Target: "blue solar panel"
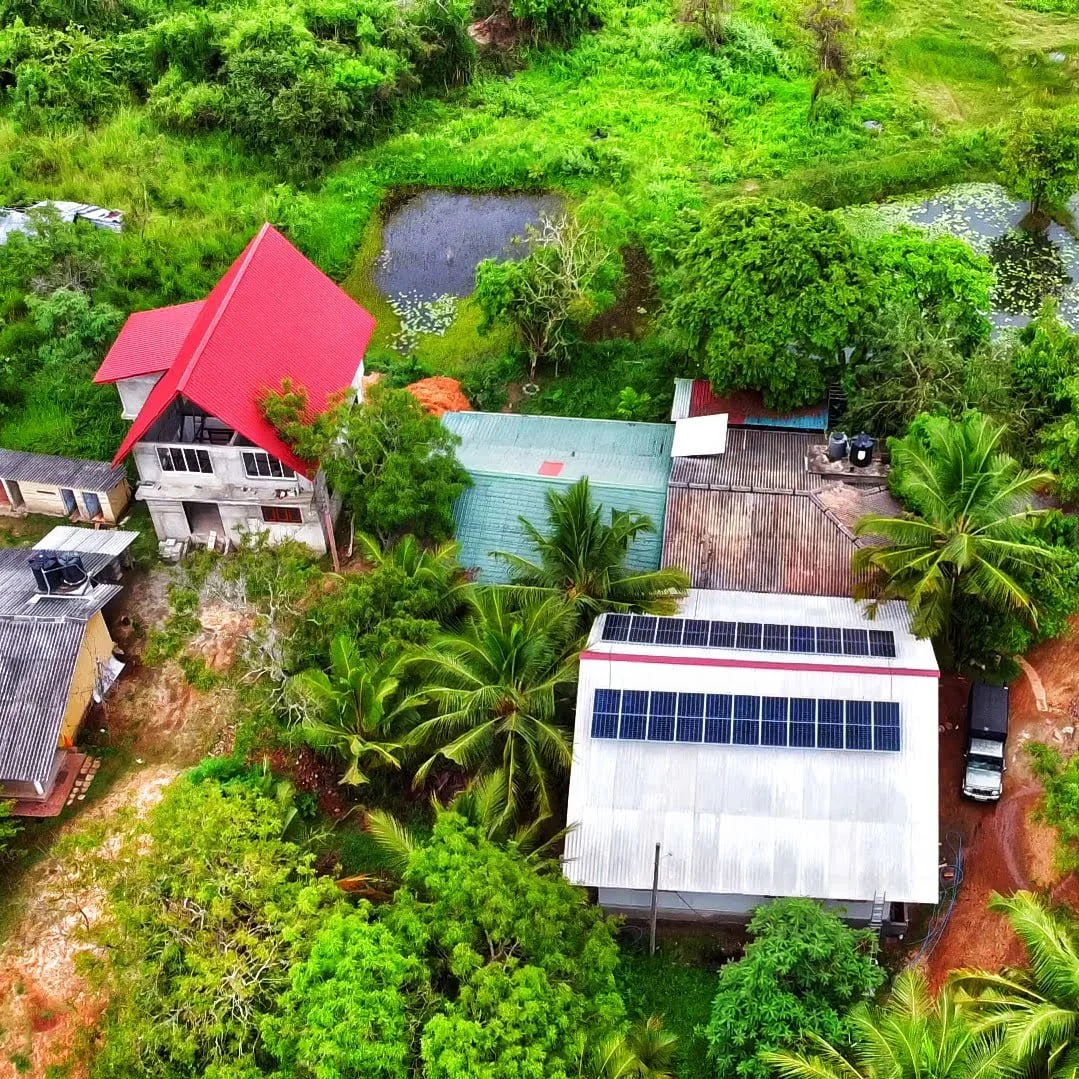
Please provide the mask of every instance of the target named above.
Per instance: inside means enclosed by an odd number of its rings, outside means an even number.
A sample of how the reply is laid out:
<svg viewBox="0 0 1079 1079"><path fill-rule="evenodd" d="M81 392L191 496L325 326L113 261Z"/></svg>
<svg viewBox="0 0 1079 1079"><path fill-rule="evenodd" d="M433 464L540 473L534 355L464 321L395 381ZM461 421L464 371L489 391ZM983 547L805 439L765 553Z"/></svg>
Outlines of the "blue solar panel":
<svg viewBox="0 0 1079 1079"><path fill-rule="evenodd" d="M729 744L731 740L731 722L733 697L729 694L708 694L706 702L706 716L704 741L713 744Z"/></svg>
<svg viewBox="0 0 1079 1079"><path fill-rule="evenodd" d="M703 734L705 695L701 693L679 693L678 697L677 712L676 739L683 742L701 742Z"/></svg>
<svg viewBox="0 0 1079 1079"><path fill-rule="evenodd" d="M744 695L689 693L662 691L596 689L591 724L592 737L606 739L673 741L710 744L859 750L899 751L901 747L900 708L896 702L847 701Z"/></svg>
<svg viewBox="0 0 1079 1079"><path fill-rule="evenodd" d="M628 690L623 693L621 722L619 735L620 739L633 740L645 740L646 733L649 693L645 691Z"/></svg>
<svg viewBox="0 0 1079 1079"><path fill-rule="evenodd" d="M736 644L739 649L761 650L762 625L758 623L741 623L737 624L737 639Z"/></svg>
<svg viewBox="0 0 1079 1079"><path fill-rule="evenodd" d="M866 630L856 629L842 629L843 655L864 656L869 654L868 634Z"/></svg>
<svg viewBox="0 0 1079 1079"><path fill-rule="evenodd" d="M734 648L736 639L736 627L734 622L714 621L711 623L709 643L712 648Z"/></svg>
<svg viewBox="0 0 1079 1079"><path fill-rule="evenodd" d="M622 642L627 641L631 622L630 616L623 614L606 614L601 639L605 641Z"/></svg>
<svg viewBox="0 0 1079 1079"><path fill-rule="evenodd" d="M824 654L842 654L842 634L840 628L817 627L817 652Z"/></svg>
<svg viewBox="0 0 1079 1079"><path fill-rule="evenodd" d="M762 705L761 744L769 746L786 746L788 742L788 697L763 697Z"/></svg>
<svg viewBox="0 0 1079 1079"><path fill-rule="evenodd" d="M594 703L592 721L592 736L596 738L616 738L618 733L618 720L620 699L621 695L620 691L607 689L596 689L594 696Z"/></svg>
<svg viewBox="0 0 1079 1079"><path fill-rule="evenodd" d="M751 745L760 744L760 697L737 695L734 698L734 711L733 740L734 744Z"/></svg>
<svg viewBox="0 0 1079 1079"><path fill-rule="evenodd" d="M816 653L815 631L814 627L808 626L792 626L790 634L790 651L801 653Z"/></svg>
<svg viewBox="0 0 1079 1079"><path fill-rule="evenodd" d="M683 626L683 620L679 618L661 618L658 622L655 640L657 644L678 646L682 644Z"/></svg>
<svg viewBox="0 0 1079 1079"><path fill-rule="evenodd" d="M790 745L802 748L813 748L816 744L816 699L792 698L791 703Z"/></svg>
<svg viewBox="0 0 1079 1079"><path fill-rule="evenodd" d="M709 624L708 620L692 619L686 619L684 624L683 645L693 647L707 647L709 642Z"/></svg>
<svg viewBox="0 0 1079 1079"><path fill-rule="evenodd" d="M635 643L654 643L657 621L656 616L647 616L637 615L633 617L628 640Z"/></svg>
<svg viewBox="0 0 1079 1079"><path fill-rule="evenodd" d="M844 748L844 701L832 700L819 700L818 705L818 733L817 746L821 748L840 749Z"/></svg>
<svg viewBox="0 0 1079 1079"><path fill-rule="evenodd" d="M869 639L870 654L875 657L886 658L895 658L896 654L894 635L891 631L869 630Z"/></svg>
<svg viewBox="0 0 1079 1079"><path fill-rule="evenodd" d="M652 692L650 702L650 711L648 727L648 740L658 740L671 741L674 737L676 702L677 694L673 692Z"/></svg>
<svg viewBox="0 0 1079 1079"><path fill-rule="evenodd" d="M853 701L847 700L846 705L846 730L845 747L849 749L868 750L872 749L872 706L870 701Z"/></svg>
<svg viewBox="0 0 1079 1079"><path fill-rule="evenodd" d="M874 750L896 752L901 748L900 725L900 713L899 704L895 702L875 702L873 706L873 726Z"/></svg>
<svg viewBox="0 0 1079 1079"><path fill-rule="evenodd" d="M763 628L763 651L789 651L789 629L788 625L765 624Z"/></svg>

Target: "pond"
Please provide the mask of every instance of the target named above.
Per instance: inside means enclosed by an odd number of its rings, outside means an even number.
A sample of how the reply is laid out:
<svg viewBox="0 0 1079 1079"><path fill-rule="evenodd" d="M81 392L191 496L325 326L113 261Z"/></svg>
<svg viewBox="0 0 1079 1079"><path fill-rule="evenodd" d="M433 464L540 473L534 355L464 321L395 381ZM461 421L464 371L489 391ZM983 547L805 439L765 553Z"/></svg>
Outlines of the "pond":
<svg viewBox="0 0 1079 1079"><path fill-rule="evenodd" d="M508 259L524 257L526 246L522 241L529 225L537 225L543 216L557 215L563 204L557 196L534 194L462 194L429 189L406 200L389 215L383 224L383 246L374 266L374 284L393 305L403 300L426 304L445 296L464 297L474 290L476 265L486 259Z"/></svg>
<svg viewBox="0 0 1079 1079"><path fill-rule="evenodd" d="M1055 221L1044 230L1034 232L1019 228L1028 210L1027 204L1013 198L996 184L964 184L942 190L927 198L897 201L874 206L855 207L845 212L854 227L872 231L908 224L959 237L990 259L996 276L991 319L998 328L1026 325L1046 297L1054 296L1059 300L1062 319L1074 330L1079 330L1079 240ZM1079 211L1079 199L1069 206L1073 214Z"/></svg>

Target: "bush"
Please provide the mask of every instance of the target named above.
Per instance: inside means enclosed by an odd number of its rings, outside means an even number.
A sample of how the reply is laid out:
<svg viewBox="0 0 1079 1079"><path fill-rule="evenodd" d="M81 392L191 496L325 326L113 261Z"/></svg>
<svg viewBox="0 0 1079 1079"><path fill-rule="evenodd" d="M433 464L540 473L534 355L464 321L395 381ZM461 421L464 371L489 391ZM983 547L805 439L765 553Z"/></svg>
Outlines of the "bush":
<svg viewBox="0 0 1079 1079"><path fill-rule="evenodd" d="M796 1048L809 1032L837 1045L846 1041L849 1031L847 1014L853 1003L870 998L886 978L875 957L876 943L873 932L848 928L835 913L808 899L779 899L757 909L748 927L752 938L742 959L723 966L706 1033L718 1079L770 1079L771 1069L760 1058L763 1052Z"/></svg>

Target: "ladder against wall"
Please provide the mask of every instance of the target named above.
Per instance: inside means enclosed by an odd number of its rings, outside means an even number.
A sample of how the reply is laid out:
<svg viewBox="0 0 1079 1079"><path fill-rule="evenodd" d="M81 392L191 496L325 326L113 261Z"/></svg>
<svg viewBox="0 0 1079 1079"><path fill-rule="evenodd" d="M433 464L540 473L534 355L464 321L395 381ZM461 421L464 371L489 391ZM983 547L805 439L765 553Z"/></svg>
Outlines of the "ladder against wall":
<svg viewBox="0 0 1079 1079"><path fill-rule="evenodd" d="M886 907L886 900L884 891L880 891L875 893L873 900L869 925L870 929L879 934L882 928Z"/></svg>

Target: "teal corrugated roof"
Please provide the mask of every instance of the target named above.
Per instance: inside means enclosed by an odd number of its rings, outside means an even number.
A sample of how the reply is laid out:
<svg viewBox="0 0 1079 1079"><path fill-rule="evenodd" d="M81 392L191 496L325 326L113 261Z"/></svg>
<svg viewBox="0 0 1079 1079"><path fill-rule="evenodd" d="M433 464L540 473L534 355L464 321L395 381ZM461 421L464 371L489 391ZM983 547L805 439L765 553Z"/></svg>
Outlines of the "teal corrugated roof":
<svg viewBox="0 0 1079 1079"><path fill-rule="evenodd" d="M548 488L565 488L587 474L595 495L605 510L626 510L649 514L658 532L638 539L630 550L629 563L637 569L659 568L673 426L559 417L447 412L442 421L463 440L456 453L475 484L457 500L454 513L463 566L478 568L483 581L504 581L507 576L504 565L490 557L491 550L507 551L531 558L534 554L518 521L521 516L542 528L548 520L544 496Z"/></svg>

